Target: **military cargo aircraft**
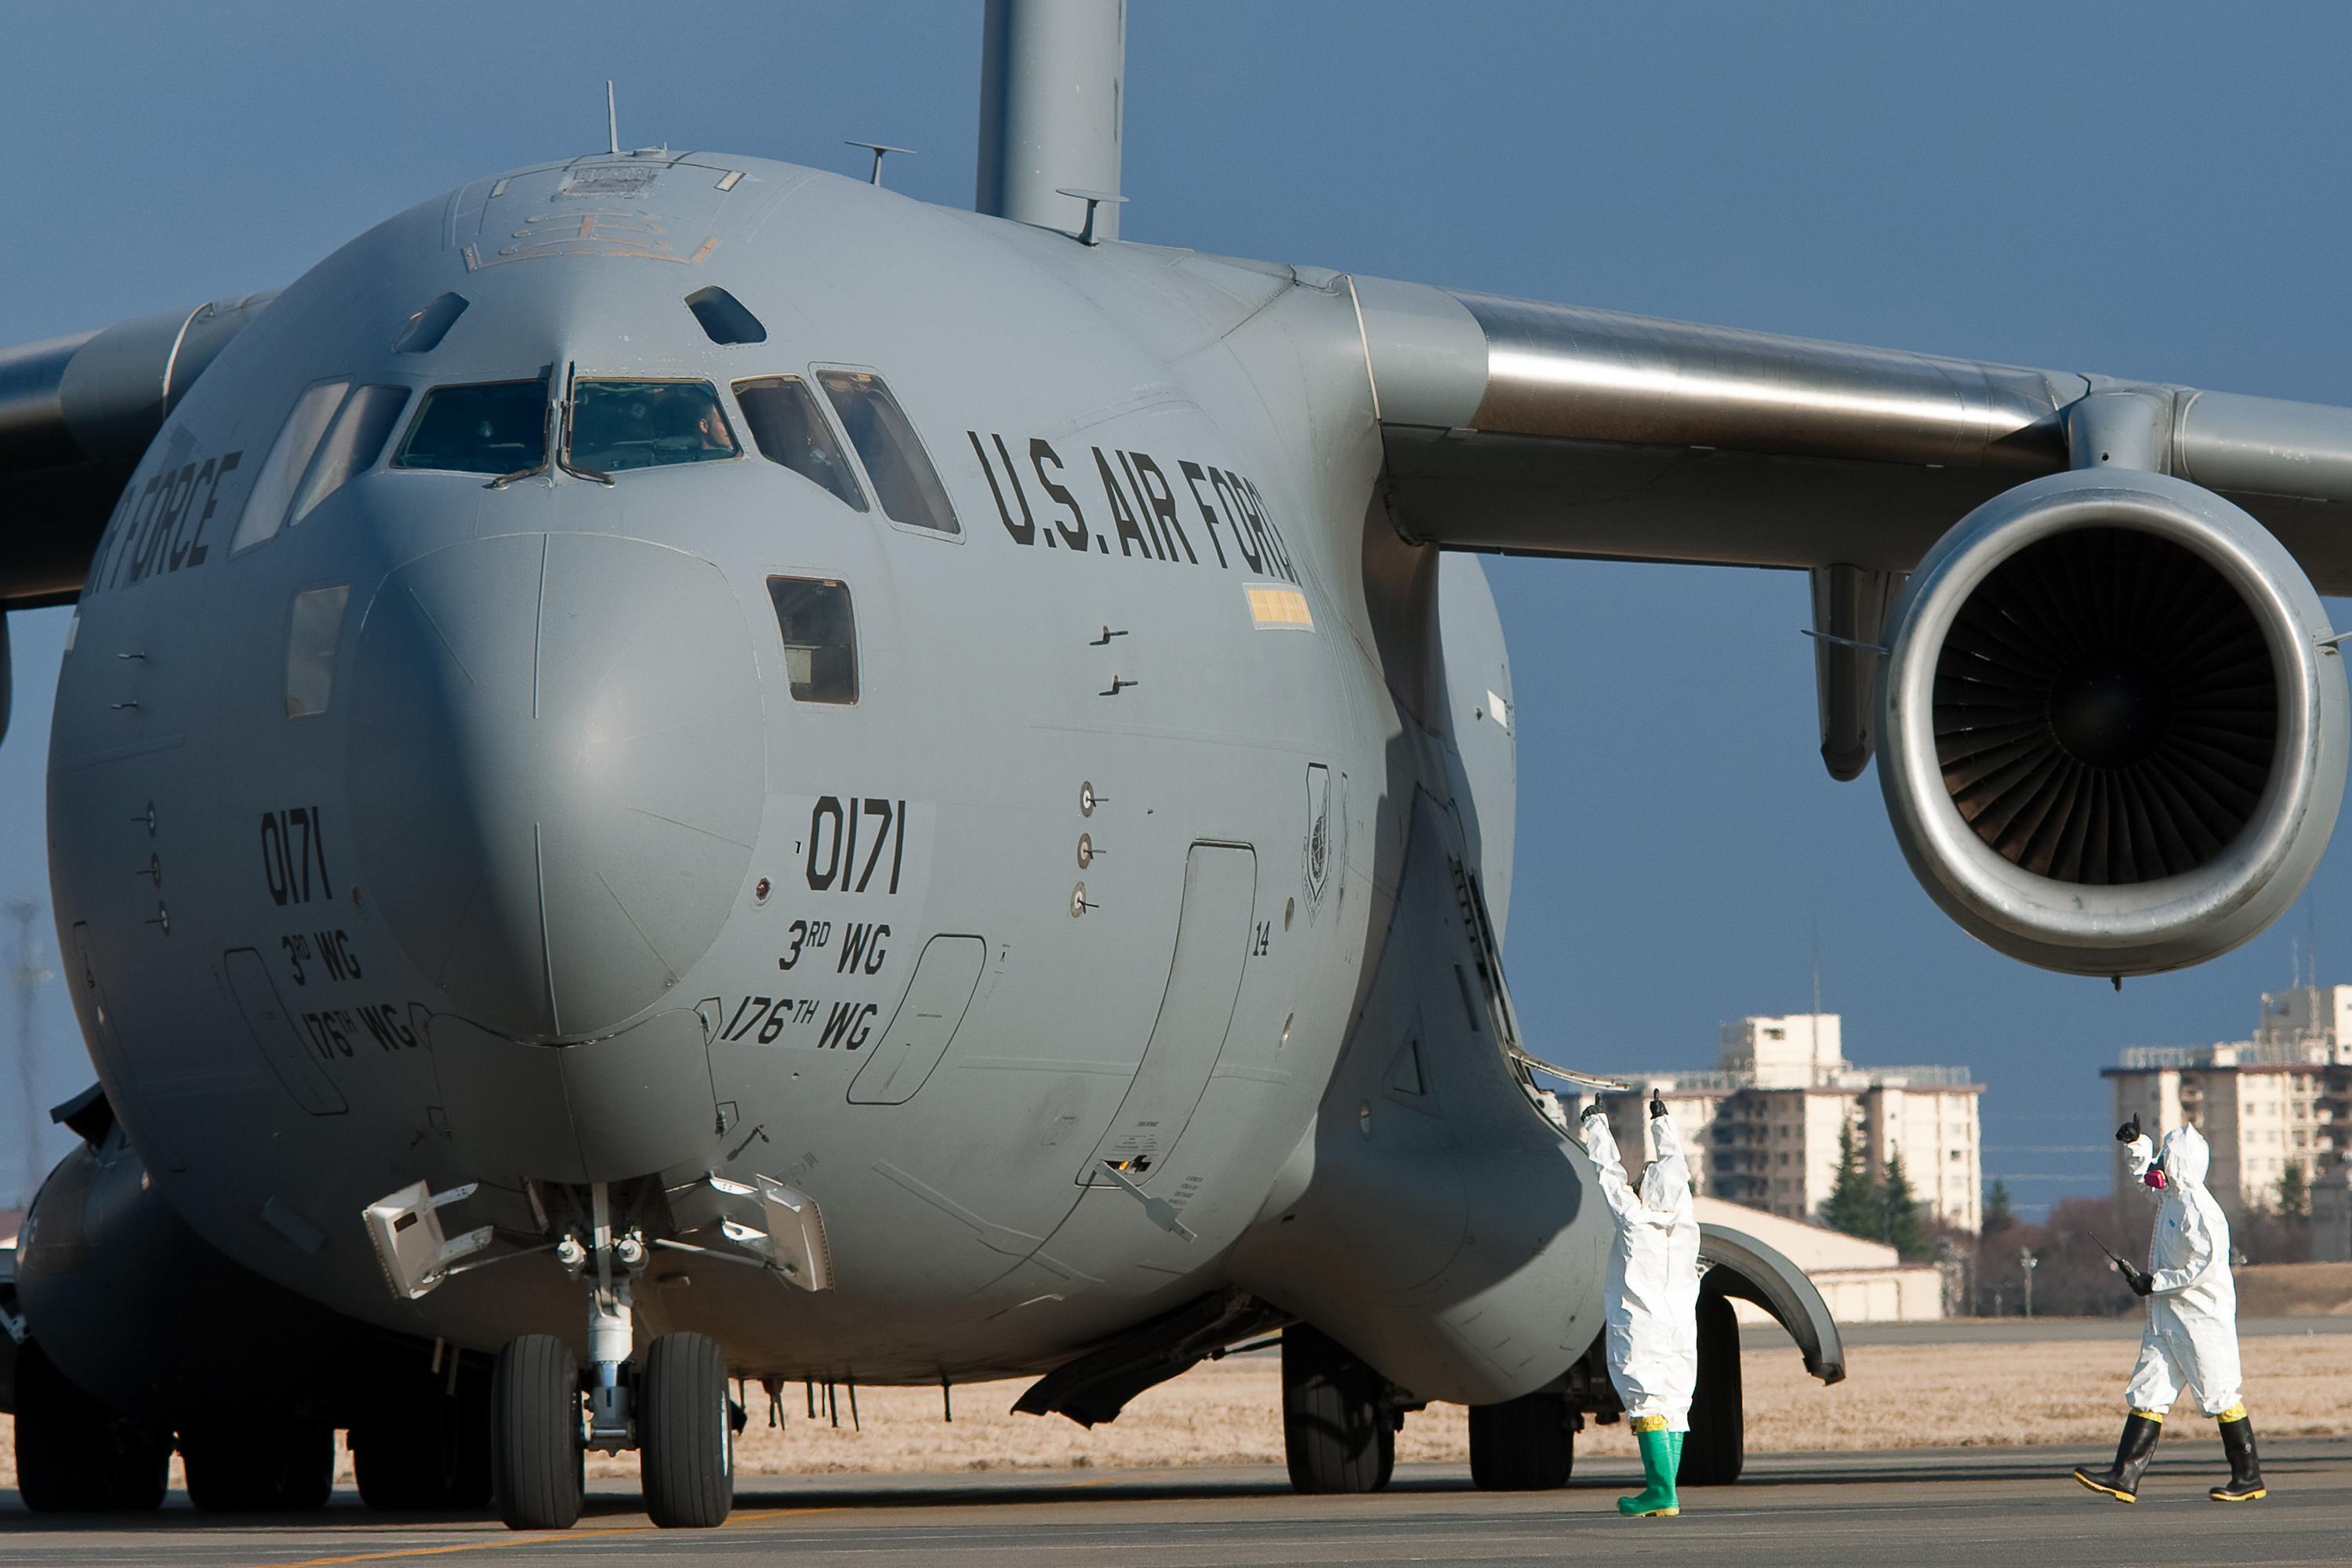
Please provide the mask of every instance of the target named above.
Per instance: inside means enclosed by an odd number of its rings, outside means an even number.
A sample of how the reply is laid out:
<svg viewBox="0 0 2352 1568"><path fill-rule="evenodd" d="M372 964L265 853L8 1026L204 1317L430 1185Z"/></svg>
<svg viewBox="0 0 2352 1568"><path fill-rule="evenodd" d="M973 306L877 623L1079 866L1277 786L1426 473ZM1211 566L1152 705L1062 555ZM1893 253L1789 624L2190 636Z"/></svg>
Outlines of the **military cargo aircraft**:
<svg viewBox="0 0 2352 1568"><path fill-rule="evenodd" d="M1369 1491L1388 1481L1399 1420L1431 1400L1469 1405L1473 1475L1489 1489L1559 1485L1583 1419L1617 1414L1597 1351L1609 1226L1549 1084L1603 1089L1523 1041L1501 967L1516 805L1510 675L1479 552L1774 567L1811 574L1824 763L1850 779L1875 755L1895 833L1924 887L1964 930L2027 963L2116 979L2192 964L2249 940L2297 896L2329 837L2344 785L2347 689L2318 593L2352 591L2352 409L1769 336L1120 241L1118 218L1124 13L1115 0L991 0L975 212L753 156L606 146L480 178L381 223L279 290L0 352L0 601L76 606L53 715L47 828L59 944L99 1082L58 1113L83 1139L38 1194L5 1307L21 1490L35 1510L154 1507L174 1447L201 1509L316 1507L346 1431L364 1500L385 1510L496 1506L518 1528L571 1524L587 1452L636 1452L657 1523L713 1525L732 1505L732 1436L786 1390L1034 1377L1019 1408L1093 1424L1207 1355L1278 1339L1289 1473L1304 1490ZM1741 1458L1736 1298L1778 1318L1817 1377L1843 1374L1837 1331L1803 1274L1752 1237L1710 1226L1688 1481L1736 1479Z"/></svg>

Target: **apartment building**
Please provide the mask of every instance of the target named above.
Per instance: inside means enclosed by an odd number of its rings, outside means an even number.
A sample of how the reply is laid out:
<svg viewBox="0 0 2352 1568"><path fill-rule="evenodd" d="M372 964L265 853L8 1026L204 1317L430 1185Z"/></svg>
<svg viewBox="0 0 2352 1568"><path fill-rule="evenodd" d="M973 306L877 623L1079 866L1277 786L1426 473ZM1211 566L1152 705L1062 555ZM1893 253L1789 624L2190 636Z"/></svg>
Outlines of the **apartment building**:
<svg viewBox="0 0 2352 1568"><path fill-rule="evenodd" d="M2152 1135L2176 1125L2195 1125L2212 1147L2211 1189L2228 1214L2275 1209L2289 1166L2297 1168L2307 1189L2339 1164L2352 1121L2352 985L2308 985L2264 994L2252 1039L2191 1047L2129 1047L2121 1051L2118 1065L2102 1071L2113 1084L2118 1122L2137 1114ZM2118 1150L2114 1168L2116 1191L2126 1193L2132 1179Z"/></svg>
<svg viewBox="0 0 2352 1568"><path fill-rule="evenodd" d="M1851 1126L1865 1159L1877 1170L1898 1152L1914 1191L1931 1216L1971 1232L1980 1226L1981 1155L1979 1103L1982 1090L1963 1066L1871 1067L1849 1063L1843 1052L1841 1016L1823 1014L1745 1017L1723 1025L1719 1068L1702 1071L1620 1072L1612 1075L1638 1086L1633 1094L1601 1096L1622 1149L1637 1158L1647 1098L1654 1091L1673 1109L1698 1192L1793 1219L1814 1220L1830 1194L1837 1173L1841 1131Z"/></svg>

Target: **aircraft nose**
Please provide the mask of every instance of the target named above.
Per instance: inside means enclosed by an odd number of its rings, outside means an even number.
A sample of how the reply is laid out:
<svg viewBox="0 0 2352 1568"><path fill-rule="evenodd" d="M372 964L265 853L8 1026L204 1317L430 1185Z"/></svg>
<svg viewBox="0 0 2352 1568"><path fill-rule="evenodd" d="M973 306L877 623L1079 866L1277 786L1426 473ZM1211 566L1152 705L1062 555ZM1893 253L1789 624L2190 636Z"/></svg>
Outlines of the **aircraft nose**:
<svg viewBox="0 0 2352 1568"><path fill-rule="evenodd" d="M758 828L764 782L758 674L747 626L721 572L708 561L666 546L607 535L522 533L467 541L401 566L387 578L369 610L353 660L349 792L364 893L424 976L445 994L431 1005L521 1040L578 1037L611 1028L662 998L718 935L742 881Z"/></svg>

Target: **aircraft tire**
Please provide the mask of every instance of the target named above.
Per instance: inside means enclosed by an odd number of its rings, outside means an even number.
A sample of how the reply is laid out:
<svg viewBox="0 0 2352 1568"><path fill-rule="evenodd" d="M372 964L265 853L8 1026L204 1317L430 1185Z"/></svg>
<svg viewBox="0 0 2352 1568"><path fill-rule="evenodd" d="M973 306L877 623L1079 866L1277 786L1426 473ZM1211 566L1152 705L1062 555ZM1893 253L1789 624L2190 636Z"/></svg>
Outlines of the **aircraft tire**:
<svg viewBox="0 0 2352 1568"><path fill-rule="evenodd" d="M515 1530L565 1530L578 1521L583 1506L583 1448L577 1361L568 1343L551 1335L530 1334L512 1340L499 1355L492 1388L492 1456L496 1494L504 1523Z"/></svg>
<svg viewBox="0 0 2352 1568"><path fill-rule="evenodd" d="M1307 1495L1371 1492L1384 1489L1393 1473L1396 1426L1381 1402L1384 1385L1378 1373L1323 1333L1301 1323L1284 1330L1282 1350L1283 1409L1286 1464L1295 1491Z"/></svg>
<svg viewBox="0 0 2352 1568"><path fill-rule="evenodd" d="M35 1342L26 1342L18 1352L15 1373L15 1429L18 1489L27 1510L34 1512L149 1511L160 1507L167 1489L171 1443L138 1432L60 1373Z"/></svg>
<svg viewBox="0 0 2352 1568"><path fill-rule="evenodd" d="M733 1491L731 1414L724 1357L716 1342L700 1333L678 1332L656 1337L648 1346L637 1389L642 1489L650 1519L661 1528L712 1528L724 1522L731 1509Z"/></svg>
<svg viewBox="0 0 2352 1568"><path fill-rule="evenodd" d="M1543 1490L1564 1487L1572 1470L1574 1433L1569 1402L1563 1394L1539 1391L1502 1404L1471 1406L1467 1426L1473 1483L1481 1490Z"/></svg>
<svg viewBox="0 0 2352 1568"><path fill-rule="evenodd" d="M442 1373L398 1374L386 1384L370 1417L353 1426L351 1437L356 1479L362 1504L378 1512L468 1511L487 1506L494 1492L488 1384L491 1380L472 1365L464 1365L453 1391Z"/></svg>
<svg viewBox="0 0 2352 1568"><path fill-rule="evenodd" d="M331 1493L334 1462L333 1430L317 1422L294 1421L265 1426L203 1428L181 1434L180 1444L189 1500L198 1510L218 1512L312 1511L323 1507Z"/></svg>
<svg viewBox="0 0 2352 1568"><path fill-rule="evenodd" d="M1697 1373L1687 1436L1677 1477L1679 1485L1697 1487L1735 1484L1744 1468L1744 1405L1738 1324L1730 1300L1722 1295L1704 1292L1698 1300Z"/></svg>

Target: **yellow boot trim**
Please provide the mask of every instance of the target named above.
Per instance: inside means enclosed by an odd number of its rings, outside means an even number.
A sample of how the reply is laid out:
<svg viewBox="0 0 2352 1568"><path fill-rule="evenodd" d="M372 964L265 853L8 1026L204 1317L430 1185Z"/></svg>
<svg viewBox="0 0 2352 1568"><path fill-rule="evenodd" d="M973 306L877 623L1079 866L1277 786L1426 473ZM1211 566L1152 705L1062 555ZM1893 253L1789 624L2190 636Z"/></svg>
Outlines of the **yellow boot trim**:
<svg viewBox="0 0 2352 1568"><path fill-rule="evenodd" d="M2223 1412L2216 1418L2219 1423L2225 1424L2247 1420L2249 1414L2244 1403L2241 1401Z"/></svg>
<svg viewBox="0 0 2352 1568"><path fill-rule="evenodd" d="M1648 1415L1631 1418L1628 1430L1636 1435L1646 1432L1664 1431L1669 1420L1665 1415Z"/></svg>
<svg viewBox="0 0 2352 1568"><path fill-rule="evenodd" d="M2160 1426L2165 1421L2165 1414L2158 1411L2133 1408L2129 1411L2130 1415ZM2239 1413L2242 1418L2243 1414L2242 1405ZM2226 1415L2221 1419L2230 1419Z"/></svg>
<svg viewBox="0 0 2352 1568"><path fill-rule="evenodd" d="M2074 1478L2087 1489L2109 1497L2116 1501L2127 1504L2136 1504L2136 1496L2102 1484L2078 1468L2072 1472Z"/></svg>
<svg viewBox="0 0 2352 1568"><path fill-rule="evenodd" d="M2208 1492L2210 1500L2219 1502L2247 1502L2264 1500L2267 1496L2267 1488L2258 1488L2251 1491L2241 1494L2228 1493L2217 1489Z"/></svg>

